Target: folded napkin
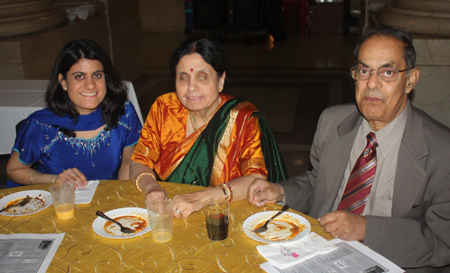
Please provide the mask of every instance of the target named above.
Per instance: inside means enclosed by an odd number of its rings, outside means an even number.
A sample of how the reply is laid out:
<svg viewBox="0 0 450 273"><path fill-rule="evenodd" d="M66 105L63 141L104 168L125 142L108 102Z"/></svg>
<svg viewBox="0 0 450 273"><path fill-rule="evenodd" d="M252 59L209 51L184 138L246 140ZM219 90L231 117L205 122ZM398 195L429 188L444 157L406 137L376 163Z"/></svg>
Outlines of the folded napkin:
<svg viewBox="0 0 450 273"><path fill-rule="evenodd" d="M261 246L257 246L259 253L275 266L282 269L289 267L318 255L330 252L338 248L322 237L313 232L299 240L287 243L275 243Z"/></svg>

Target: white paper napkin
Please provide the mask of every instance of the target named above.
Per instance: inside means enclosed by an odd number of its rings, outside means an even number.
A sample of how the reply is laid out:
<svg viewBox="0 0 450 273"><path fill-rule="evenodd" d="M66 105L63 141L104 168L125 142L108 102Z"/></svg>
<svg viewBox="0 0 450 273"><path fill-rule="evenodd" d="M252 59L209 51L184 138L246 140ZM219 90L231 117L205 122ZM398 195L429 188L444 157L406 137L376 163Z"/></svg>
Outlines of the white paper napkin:
<svg viewBox="0 0 450 273"><path fill-rule="evenodd" d="M312 232L300 240L288 243L280 243L257 246L259 253L265 257L270 263L279 268L283 269L304 261L317 255L326 253L334 250L338 248L322 237L313 232Z"/></svg>
<svg viewBox="0 0 450 273"><path fill-rule="evenodd" d="M79 189L75 190L75 204L87 204L91 202L94 195L97 187L99 183L99 180L90 180L89 182L88 180L88 185L83 189Z"/></svg>

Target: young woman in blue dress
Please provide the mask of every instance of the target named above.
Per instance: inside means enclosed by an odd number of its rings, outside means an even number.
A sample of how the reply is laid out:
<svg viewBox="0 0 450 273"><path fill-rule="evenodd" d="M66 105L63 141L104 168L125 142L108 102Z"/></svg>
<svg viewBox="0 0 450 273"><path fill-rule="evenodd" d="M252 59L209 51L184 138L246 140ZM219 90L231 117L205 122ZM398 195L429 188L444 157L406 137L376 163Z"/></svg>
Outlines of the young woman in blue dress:
<svg viewBox="0 0 450 273"><path fill-rule="evenodd" d="M46 93L47 108L35 112L23 121L17 133L16 141L6 168L8 180L7 187L13 187L25 185L69 181L77 188L84 188L89 180L104 179L129 179L129 169L130 159L140 135L142 126L133 106L127 99L127 90L110 59L97 43L89 40L78 40L67 43L60 52L56 60Z"/></svg>

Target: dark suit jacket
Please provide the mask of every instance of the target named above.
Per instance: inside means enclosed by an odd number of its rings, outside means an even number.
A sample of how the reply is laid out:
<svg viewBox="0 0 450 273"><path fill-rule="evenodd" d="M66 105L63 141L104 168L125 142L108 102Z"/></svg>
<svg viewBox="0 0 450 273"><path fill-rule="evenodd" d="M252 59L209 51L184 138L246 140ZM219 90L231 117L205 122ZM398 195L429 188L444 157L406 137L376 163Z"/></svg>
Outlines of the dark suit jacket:
<svg viewBox="0 0 450 273"><path fill-rule="evenodd" d="M392 217L366 216L366 230L364 243L403 268L417 268L411 272L441 272L437 267L442 267L450 264L450 129L435 121L425 113L411 105L405 130L399 150L397 169L395 177L392 210ZM286 203L296 210L308 212L310 216L318 218L331 211L344 175L347 162L362 118L355 105L342 105L326 109L321 115L310 155L312 170L300 176L281 182L285 192Z"/></svg>

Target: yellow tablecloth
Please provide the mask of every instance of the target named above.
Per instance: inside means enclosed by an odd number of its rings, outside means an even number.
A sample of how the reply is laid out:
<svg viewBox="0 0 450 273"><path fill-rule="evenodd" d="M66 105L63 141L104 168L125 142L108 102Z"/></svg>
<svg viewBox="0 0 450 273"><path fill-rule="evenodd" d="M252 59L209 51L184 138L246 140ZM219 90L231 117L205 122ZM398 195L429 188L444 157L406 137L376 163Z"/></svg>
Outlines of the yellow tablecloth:
<svg viewBox="0 0 450 273"><path fill-rule="evenodd" d="M110 239L99 236L92 230L92 224L96 217L95 212L99 210L106 212L114 209L126 207L139 207L144 208L144 197L135 187L131 181L107 180L100 182L91 204L77 205L74 218L69 220L57 220L53 205L42 211L27 216L11 217L0 215L0 233L5 234L30 233L42 234L47 233L65 233L65 237L56 254L47 272L176 272L266 272L258 267L267 260L258 253L256 246L263 244L248 237L242 230L242 224L250 215L263 211L278 210L280 205L269 205L263 208L252 207L246 200L232 203L231 208L231 215L228 238L223 241L212 241L208 239L203 213L199 212L193 213L188 220L180 219L174 219L174 231L172 240L162 243L153 241L151 232L135 238L125 239ZM203 187L163 182L159 182L171 198L175 195L201 190ZM50 184L45 184L0 190L0 198L19 191L30 190L48 190ZM313 231L328 239L333 238L318 225L317 220L298 212L310 222Z"/></svg>

